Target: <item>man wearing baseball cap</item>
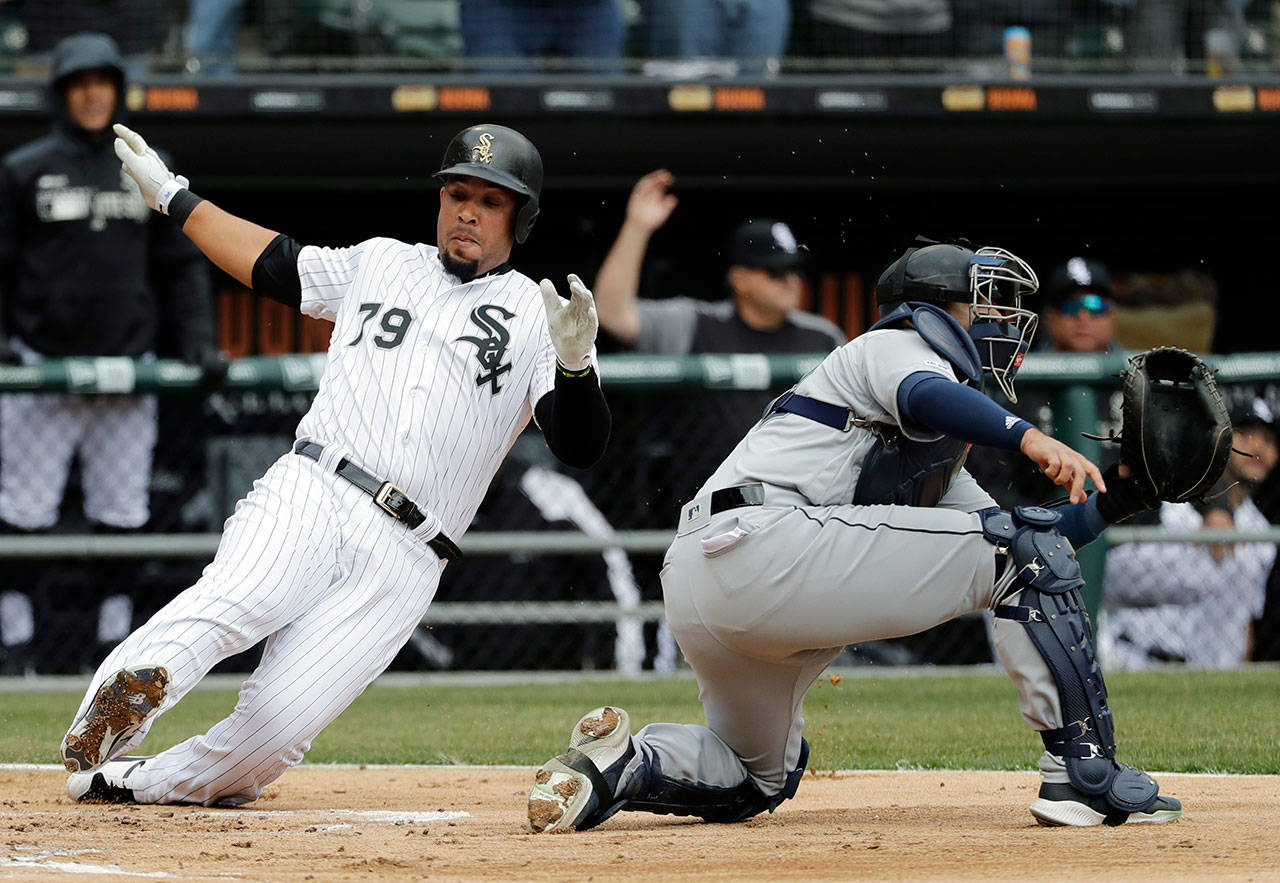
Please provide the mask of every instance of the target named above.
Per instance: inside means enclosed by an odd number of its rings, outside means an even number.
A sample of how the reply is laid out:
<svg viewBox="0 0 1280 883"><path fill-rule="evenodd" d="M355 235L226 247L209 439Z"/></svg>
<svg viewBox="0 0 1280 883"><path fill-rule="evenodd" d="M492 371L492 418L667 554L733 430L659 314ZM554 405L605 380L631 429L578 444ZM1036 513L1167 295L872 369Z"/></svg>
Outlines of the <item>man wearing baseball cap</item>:
<svg viewBox="0 0 1280 883"><path fill-rule="evenodd" d="M1044 337L1045 348L1060 352L1111 352L1120 348L1115 341L1116 323L1115 298L1111 278L1106 266L1093 258L1073 257L1053 270L1044 289L1045 305L1043 313L1047 333Z"/></svg>
<svg viewBox="0 0 1280 883"><path fill-rule="evenodd" d="M788 226L780 220L749 218L737 229L730 244L726 283L730 298L712 302L685 296L652 301L638 297L641 269L650 238L667 221L679 200L670 191L675 176L663 168L640 178L629 196L624 223L596 278L596 300L601 326L622 344L648 354L826 352L846 341L834 323L798 309L805 252Z"/></svg>
<svg viewBox="0 0 1280 883"><path fill-rule="evenodd" d="M625 220L594 281L599 324L619 343L645 354L682 355L712 353L756 354L825 353L847 342L838 328L826 319L799 309L805 251L788 226L780 220L748 218L724 244L713 234L706 238L706 255L728 254L724 277L728 296L709 300L685 295L661 299L639 298L641 271L650 238L667 221L677 204L672 173L661 168L642 177L634 186L627 203ZM674 394L638 401L629 413L635 420L637 459L632 468L638 485L645 487L654 526L666 526L682 501L692 497L702 479L718 465L759 418L763 409L782 389L723 390L714 396L691 397ZM675 646L664 626L659 631L658 646Z"/></svg>

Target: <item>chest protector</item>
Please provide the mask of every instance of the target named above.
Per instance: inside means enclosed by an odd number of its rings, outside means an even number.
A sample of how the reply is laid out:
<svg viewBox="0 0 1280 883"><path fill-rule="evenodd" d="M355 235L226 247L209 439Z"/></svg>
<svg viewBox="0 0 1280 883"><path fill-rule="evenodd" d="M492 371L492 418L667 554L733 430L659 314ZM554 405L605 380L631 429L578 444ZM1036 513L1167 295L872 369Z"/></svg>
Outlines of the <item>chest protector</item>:
<svg viewBox="0 0 1280 883"><path fill-rule="evenodd" d="M896 425L868 422L858 424L875 434L876 441L863 463L851 502L857 505L889 504L922 507L936 506L963 465L970 443L946 436L935 441L925 442L911 440ZM930 347L953 367L967 385L980 387L982 374L980 356L970 336L959 323L942 309L926 303L905 302L892 310L868 330L876 330L910 319L916 330Z"/></svg>

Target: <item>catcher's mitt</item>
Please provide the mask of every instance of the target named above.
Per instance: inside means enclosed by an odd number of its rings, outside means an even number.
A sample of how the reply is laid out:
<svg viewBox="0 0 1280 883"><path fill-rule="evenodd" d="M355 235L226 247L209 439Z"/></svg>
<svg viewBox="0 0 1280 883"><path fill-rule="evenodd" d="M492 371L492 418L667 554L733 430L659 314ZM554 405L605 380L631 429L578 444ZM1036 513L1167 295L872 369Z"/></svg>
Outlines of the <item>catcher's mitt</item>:
<svg viewBox="0 0 1280 883"><path fill-rule="evenodd" d="M1123 376L1122 428L1120 433L1121 461L1131 469L1131 476L1144 500L1181 502L1202 496L1221 478L1232 449L1232 430L1228 411L1217 388L1213 373L1198 356L1178 347L1158 347L1131 357Z"/></svg>

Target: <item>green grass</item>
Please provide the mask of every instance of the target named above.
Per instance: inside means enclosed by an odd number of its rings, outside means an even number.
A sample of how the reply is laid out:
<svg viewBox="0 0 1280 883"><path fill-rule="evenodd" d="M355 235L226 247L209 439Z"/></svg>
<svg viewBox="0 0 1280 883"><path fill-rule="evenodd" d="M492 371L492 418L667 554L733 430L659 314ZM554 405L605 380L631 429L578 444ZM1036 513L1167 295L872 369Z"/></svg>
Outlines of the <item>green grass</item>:
<svg viewBox="0 0 1280 883"><path fill-rule="evenodd" d="M592 681L489 686L457 685L373 686L315 741L309 762L396 763L538 764L563 750L570 725L586 710L606 702L628 708L637 727L649 721L703 722L694 682L687 679L641 681ZM1039 743L1018 715L1014 687L1000 672L846 677L836 685L824 678L808 693L805 732L813 747L813 768L924 768L1031 769L1039 755ZM1121 759L1150 770L1280 774L1280 667L1258 667L1232 672L1172 671L1112 674L1108 679ZM0 693L0 762L56 763L56 747L80 695L65 692ZM203 730L232 709L236 697L231 690L195 690L157 722L141 752L154 752Z"/></svg>

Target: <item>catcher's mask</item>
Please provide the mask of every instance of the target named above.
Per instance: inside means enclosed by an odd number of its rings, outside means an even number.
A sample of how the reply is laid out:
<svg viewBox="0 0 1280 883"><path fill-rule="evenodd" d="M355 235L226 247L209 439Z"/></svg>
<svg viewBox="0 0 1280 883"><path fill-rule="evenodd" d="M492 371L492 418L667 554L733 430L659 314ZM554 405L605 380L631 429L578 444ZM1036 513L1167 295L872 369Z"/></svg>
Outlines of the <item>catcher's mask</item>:
<svg viewBox="0 0 1280 883"><path fill-rule="evenodd" d="M970 334L980 354L983 369L991 373L1005 395L1016 404L1013 380L1031 342L1038 320L1036 312L1021 308L1021 298L1037 292L1037 276L1025 262L1003 249L992 247L970 248L968 241L938 242L918 236L917 242L923 244L909 249L882 272L875 289L876 300L884 314L888 305L909 301L937 303L960 302L970 304Z"/></svg>
<svg viewBox="0 0 1280 883"><path fill-rule="evenodd" d="M977 346L985 370L990 371L1003 393L1013 402L1017 401L1013 386L1014 378L1031 343L1038 321L1036 312L1021 307L1022 298L1038 291L1038 281L1034 272L1026 262L1007 251L996 247L982 247L975 252L969 264L970 285L972 294L969 333Z"/></svg>
<svg viewBox="0 0 1280 883"><path fill-rule="evenodd" d="M470 127L456 135L445 150L440 170L433 175L442 186L449 175L473 176L498 185L516 194L519 203L514 222L514 239L519 244L526 240L539 212L539 199L543 178L543 167L539 152L529 139L513 129L504 126L485 124Z"/></svg>

